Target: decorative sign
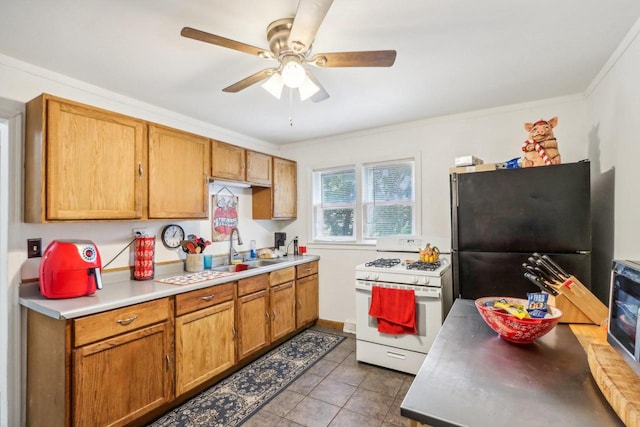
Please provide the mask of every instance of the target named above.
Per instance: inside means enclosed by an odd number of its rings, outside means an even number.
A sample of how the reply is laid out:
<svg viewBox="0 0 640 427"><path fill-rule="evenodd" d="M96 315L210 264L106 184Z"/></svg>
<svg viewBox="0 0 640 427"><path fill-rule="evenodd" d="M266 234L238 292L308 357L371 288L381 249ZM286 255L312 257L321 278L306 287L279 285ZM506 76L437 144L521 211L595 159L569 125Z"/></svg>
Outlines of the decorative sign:
<svg viewBox="0 0 640 427"><path fill-rule="evenodd" d="M225 195L218 193L213 195L212 196L212 204L213 209L212 220L212 241L223 241L228 240L232 229L238 226L238 197L234 195Z"/></svg>

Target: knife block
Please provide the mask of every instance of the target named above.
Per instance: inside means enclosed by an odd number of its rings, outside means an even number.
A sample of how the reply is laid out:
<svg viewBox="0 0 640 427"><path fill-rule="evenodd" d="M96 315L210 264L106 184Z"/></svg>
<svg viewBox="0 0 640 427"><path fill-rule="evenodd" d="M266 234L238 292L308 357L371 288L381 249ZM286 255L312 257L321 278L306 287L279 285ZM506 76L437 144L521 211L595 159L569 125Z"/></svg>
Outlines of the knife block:
<svg viewBox="0 0 640 427"><path fill-rule="evenodd" d="M560 294L554 297L550 295L549 303L555 306L563 312L563 316L560 321L562 323L590 323L599 325L608 318L608 307L601 302L595 295L574 276L570 276L562 285L554 286Z"/></svg>
<svg viewBox="0 0 640 427"><path fill-rule="evenodd" d="M562 311L563 315L559 321L559 323L576 323L593 324L592 320L588 317L563 294L556 295L558 296L549 295L548 303Z"/></svg>

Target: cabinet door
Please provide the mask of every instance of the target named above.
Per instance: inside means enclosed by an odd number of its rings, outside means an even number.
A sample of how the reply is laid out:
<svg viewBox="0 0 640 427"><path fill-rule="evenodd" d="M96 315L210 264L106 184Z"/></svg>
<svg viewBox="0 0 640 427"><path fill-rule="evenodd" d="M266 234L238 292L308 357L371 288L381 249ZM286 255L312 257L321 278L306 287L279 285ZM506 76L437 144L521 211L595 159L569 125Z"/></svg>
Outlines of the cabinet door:
<svg viewBox="0 0 640 427"><path fill-rule="evenodd" d="M292 219L296 218L297 212L297 166L296 162L284 159L277 158L273 158L273 182L272 187L268 188L254 187L252 190L252 213L253 219Z"/></svg>
<svg viewBox="0 0 640 427"><path fill-rule="evenodd" d="M263 186L271 186L272 182L272 160L271 156L253 151L247 150L246 154L247 160L247 181L252 184Z"/></svg>
<svg viewBox="0 0 640 427"><path fill-rule="evenodd" d="M176 392L177 396L202 383L234 365L235 361L235 318L234 301L229 301L211 307L193 312L176 318Z"/></svg>
<svg viewBox="0 0 640 427"><path fill-rule="evenodd" d="M173 396L172 328L169 321L147 327L73 350L72 403L72 423L76 426L98 425L103 426L122 425L170 401Z"/></svg>
<svg viewBox="0 0 640 427"><path fill-rule="evenodd" d="M279 285L270 289L271 323L271 341L275 341L292 332L296 329L296 313L295 290L295 282L292 281L287 283Z"/></svg>
<svg viewBox="0 0 640 427"><path fill-rule="evenodd" d="M154 125L149 125L149 175L148 204L149 218L158 219L169 218L208 218L208 192L210 144L207 138L172 129Z"/></svg>
<svg viewBox="0 0 640 427"><path fill-rule="evenodd" d="M245 149L229 144L211 139L212 146L211 159L211 177L240 181L245 181Z"/></svg>
<svg viewBox="0 0 640 427"><path fill-rule="evenodd" d="M39 198L33 207L25 199L25 216L27 221L53 220L122 219L140 219L143 213L144 166L144 150L146 138L146 126L144 122L129 117L79 104L46 98L41 98L40 103L45 102L46 106L34 104L28 108L28 116L35 114L34 109L46 108L46 124L39 135L42 146L38 149L32 145L38 143L28 129L27 133L26 164L27 174L41 177L38 186L42 191L31 191L36 188L33 176L27 180L26 199ZM46 203L41 204L41 192L45 194ZM40 172L45 173L43 181Z"/></svg>
<svg viewBox="0 0 640 427"><path fill-rule="evenodd" d="M256 351L260 350L270 344L269 337L269 325L268 318L269 314L268 295L267 291L263 290L238 298L237 302L238 316L238 360L240 360Z"/></svg>
<svg viewBox="0 0 640 427"><path fill-rule="evenodd" d="M296 317L296 327L299 328L304 326L318 319L318 275L310 275L296 281Z"/></svg>
<svg viewBox="0 0 640 427"><path fill-rule="evenodd" d="M295 162L289 160L274 158L273 165L274 165L273 192L273 218L295 218L297 214L297 166Z"/></svg>

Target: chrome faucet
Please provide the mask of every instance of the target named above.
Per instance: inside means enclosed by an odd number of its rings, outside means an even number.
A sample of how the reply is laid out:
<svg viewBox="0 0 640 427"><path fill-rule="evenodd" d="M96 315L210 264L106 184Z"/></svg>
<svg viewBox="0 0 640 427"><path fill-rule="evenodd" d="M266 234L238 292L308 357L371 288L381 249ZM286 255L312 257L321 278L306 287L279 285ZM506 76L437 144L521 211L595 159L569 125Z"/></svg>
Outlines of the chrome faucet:
<svg viewBox="0 0 640 427"><path fill-rule="evenodd" d="M230 265L232 262L233 256L238 254L233 245L233 237L234 231L237 236L238 241L238 245L242 245L243 243L238 230L236 226L231 229L229 240L230 244L229 255L228 264Z"/></svg>

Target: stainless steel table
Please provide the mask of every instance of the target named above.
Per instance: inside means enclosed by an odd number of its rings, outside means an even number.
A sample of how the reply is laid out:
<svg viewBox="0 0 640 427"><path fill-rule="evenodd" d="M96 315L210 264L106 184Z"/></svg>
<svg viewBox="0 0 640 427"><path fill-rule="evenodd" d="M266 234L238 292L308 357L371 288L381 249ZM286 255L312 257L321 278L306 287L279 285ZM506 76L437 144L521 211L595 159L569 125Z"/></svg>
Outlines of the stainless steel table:
<svg viewBox="0 0 640 427"><path fill-rule="evenodd" d="M529 345L513 344L503 340L482 320L472 300L457 299L454 304L424 362L401 405L401 413L404 417L432 426L498 426L519 427L562 426L599 427L623 425L600 391L590 372L585 352L568 325L560 324L544 337Z"/></svg>

